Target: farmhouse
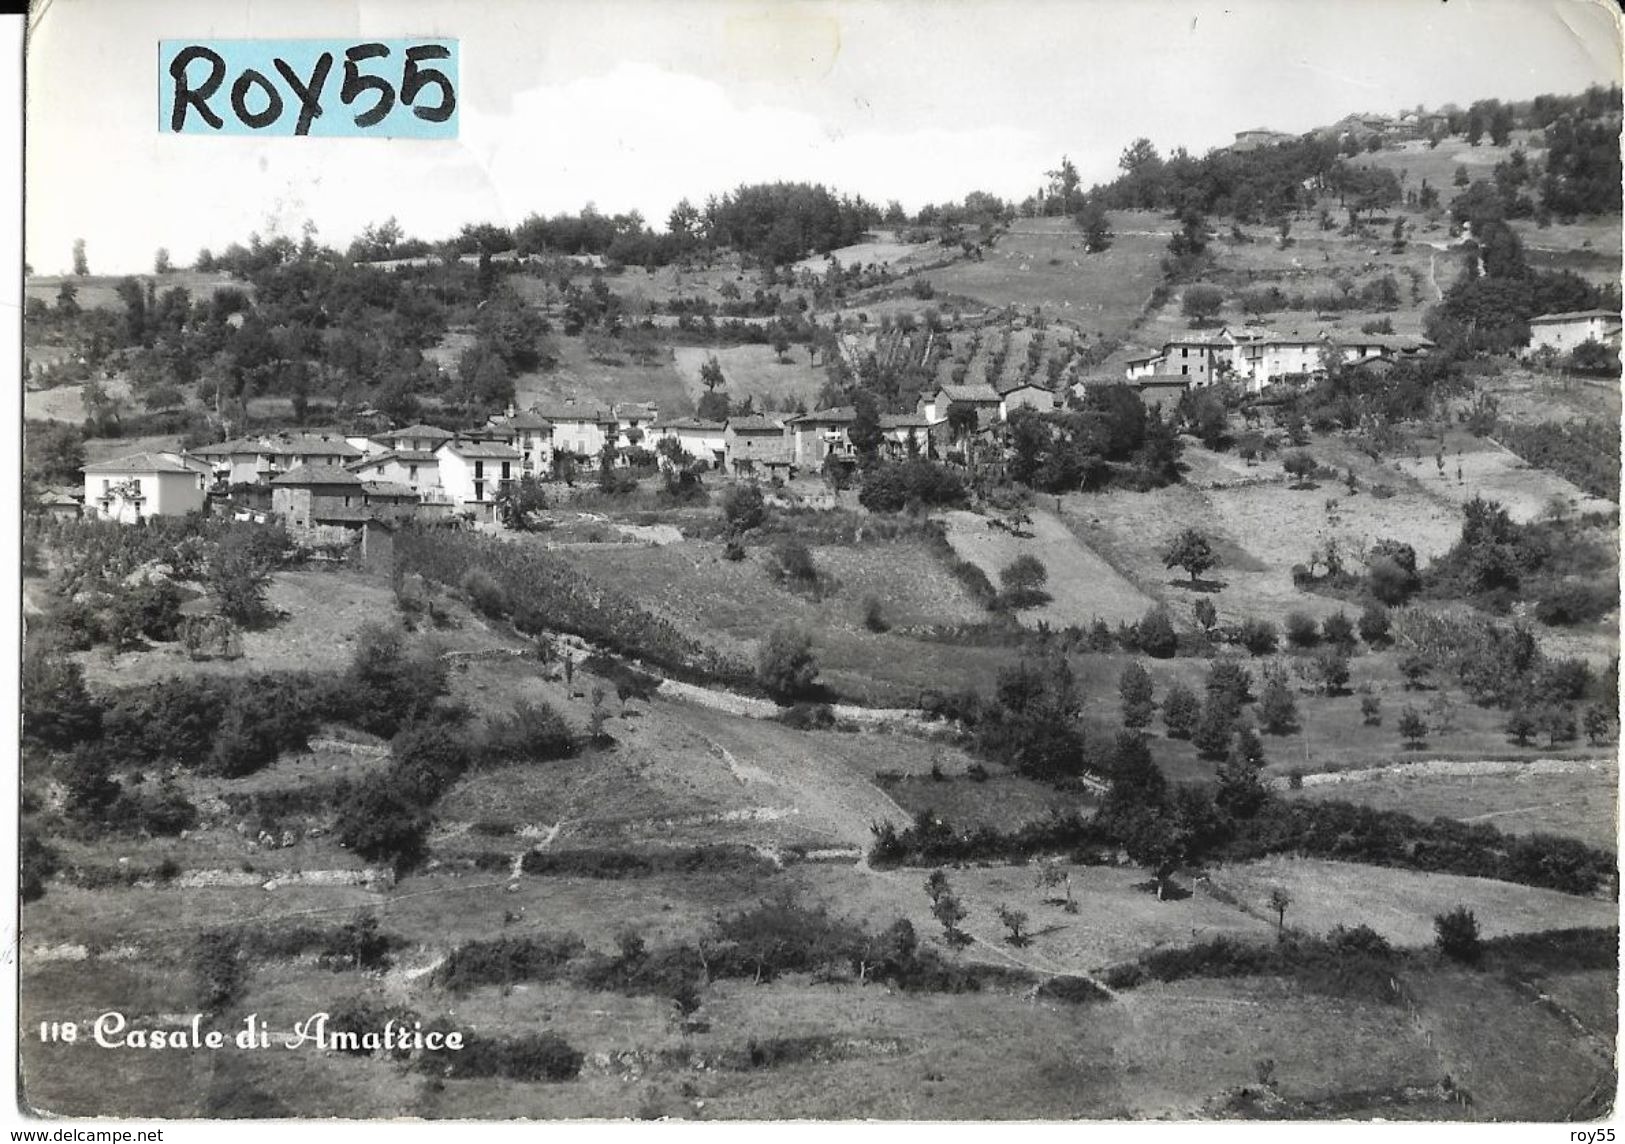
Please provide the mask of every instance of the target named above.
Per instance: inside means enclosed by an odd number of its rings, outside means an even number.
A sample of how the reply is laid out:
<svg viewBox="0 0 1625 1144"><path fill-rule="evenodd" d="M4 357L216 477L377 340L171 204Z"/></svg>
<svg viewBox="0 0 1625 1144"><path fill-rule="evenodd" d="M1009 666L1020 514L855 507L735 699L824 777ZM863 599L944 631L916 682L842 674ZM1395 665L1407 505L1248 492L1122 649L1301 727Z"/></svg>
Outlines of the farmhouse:
<svg viewBox="0 0 1625 1144"><path fill-rule="evenodd" d="M1530 339L1525 355L1545 350L1560 354L1570 353L1579 345L1591 341L1616 349L1620 347L1622 319L1620 313L1599 309L1593 310L1540 315L1529 319Z"/></svg>
<svg viewBox="0 0 1625 1144"><path fill-rule="evenodd" d="M849 438L849 431L856 418L855 406L845 406L811 412L790 418L784 425L791 439L794 464L800 468L821 468L827 457L835 457L844 463L856 463L856 453Z"/></svg>
<svg viewBox="0 0 1625 1144"><path fill-rule="evenodd" d="M133 524L151 516L178 516L205 508L208 478L179 454L160 452L144 452L84 466L84 505L87 512L97 518Z"/></svg>
<svg viewBox="0 0 1625 1144"><path fill-rule="evenodd" d="M660 438L676 440L680 449L698 461L712 467L722 467L725 461L726 439L724 423L690 418L682 418L660 425Z"/></svg>
<svg viewBox="0 0 1625 1144"><path fill-rule="evenodd" d="M882 450L892 460L914 455L925 457L930 455L932 422L918 413L882 414L880 420L882 435Z"/></svg>
<svg viewBox="0 0 1625 1144"><path fill-rule="evenodd" d="M621 402L615 404L611 411L617 423L616 445L621 448L639 447L652 448L655 434L655 424L658 419L658 407L652 402Z"/></svg>
<svg viewBox="0 0 1625 1144"><path fill-rule="evenodd" d="M1188 386L1194 388L1211 385L1216 379L1218 368L1222 362L1229 362L1230 345L1222 340L1194 339L1179 339L1165 343L1160 360L1155 363L1154 375L1178 376L1185 379Z"/></svg>
<svg viewBox="0 0 1625 1144"><path fill-rule="evenodd" d="M272 511L291 528L304 530L328 525L354 530L370 519L397 520L412 516L420 499L412 489L392 482L365 481L347 468L332 466L300 466L272 480Z"/></svg>
<svg viewBox="0 0 1625 1144"><path fill-rule="evenodd" d="M518 451L506 444L466 440L455 438L444 443L435 451L440 475L440 497L482 521L495 522L495 499L518 475L520 456Z"/></svg>
<svg viewBox="0 0 1625 1144"><path fill-rule="evenodd" d="M440 488L438 458L434 452L400 450L380 453L349 464L346 468L363 480L386 481L401 485L421 496L426 496Z"/></svg>
<svg viewBox="0 0 1625 1144"><path fill-rule="evenodd" d="M1126 359L1126 376L1128 380L1133 381L1152 376L1156 374L1158 364L1164 360L1163 355L1156 351L1141 351Z"/></svg>
<svg viewBox="0 0 1625 1144"><path fill-rule="evenodd" d="M424 424L417 424L382 434L376 438L387 450L431 453L447 440L454 436L453 432L437 427Z"/></svg>
<svg viewBox="0 0 1625 1144"><path fill-rule="evenodd" d="M955 404L971 405L977 410L979 427L985 428L999 420L1002 400L998 392L988 385L943 385L932 395L921 394L916 411L932 422L947 420L949 408Z"/></svg>
<svg viewBox="0 0 1625 1144"><path fill-rule="evenodd" d="M1029 408L1041 413L1052 412L1055 408L1055 394L1047 388L1033 383L1027 383L1008 388L1002 394L999 412L1001 421L1007 421L1011 412L1018 408Z"/></svg>
<svg viewBox="0 0 1625 1144"><path fill-rule="evenodd" d="M792 476L794 469L793 443L780 423L764 417L734 417L725 422L725 469L732 475L762 474L784 477Z"/></svg>
<svg viewBox="0 0 1625 1144"><path fill-rule="evenodd" d="M1259 127L1236 132L1234 141L1228 149L1234 152L1244 152L1295 141L1297 137L1291 134L1275 131L1266 127Z"/></svg>
<svg viewBox="0 0 1625 1144"><path fill-rule="evenodd" d="M520 476L538 477L552 470L554 428L552 422L533 411L514 413L511 406L506 416L490 418L488 423L494 434L520 453Z"/></svg>
<svg viewBox="0 0 1625 1144"><path fill-rule="evenodd" d="M612 409L606 406L571 401L541 403L533 406L529 412L551 423L553 427L551 449L553 454L569 454L579 459L596 458L608 443L612 443L619 434L619 423Z"/></svg>

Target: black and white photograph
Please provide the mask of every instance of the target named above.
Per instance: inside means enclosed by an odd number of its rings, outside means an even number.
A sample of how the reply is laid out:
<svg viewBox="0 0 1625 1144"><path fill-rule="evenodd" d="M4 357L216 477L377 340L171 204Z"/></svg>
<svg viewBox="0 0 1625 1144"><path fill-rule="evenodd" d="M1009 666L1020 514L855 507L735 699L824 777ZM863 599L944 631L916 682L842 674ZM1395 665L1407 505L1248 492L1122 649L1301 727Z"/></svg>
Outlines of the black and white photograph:
<svg viewBox="0 0 1625 1144"><path fill-rule="evenodd" d="M16 1065L8 1127L233 1121L347 1122L369 1136L409 1122L1022 1122L1163 1122L1197 1134L1234 1122L1538 1126L1550 1141L1612 1141L1618 1082L1622 14L1612 0L667 0L244 0L42 0L21 25L21 250L11 543L17 680L14 932L5 939Z"/></svg>

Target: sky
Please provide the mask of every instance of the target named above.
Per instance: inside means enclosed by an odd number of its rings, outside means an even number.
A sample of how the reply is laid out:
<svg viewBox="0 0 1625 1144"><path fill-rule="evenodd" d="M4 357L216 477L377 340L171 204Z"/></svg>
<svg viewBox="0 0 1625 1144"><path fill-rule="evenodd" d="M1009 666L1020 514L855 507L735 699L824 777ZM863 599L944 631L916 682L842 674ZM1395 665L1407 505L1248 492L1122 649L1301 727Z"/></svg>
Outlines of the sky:
<svg viewBox="0 0 1625 1144"><path fill-rule="evenodd" d="M1020 200L1067 154L1087 185L1113 177L1121 150L1137 136L1199 154L1257 125L1297 133L1356 112L1383 112L1491 97L1515 99L1621 81L1621 41L1617 12L1609 0L1253 0L1221 6L1181 0L317 0L52 0L36 13L27 51L26 259L39 274L67 270L74 238L84 238L92 273L148 272L159 246L180 266L253 232L296 235L308 219L323 242L342 247L365 225L395 216L409 234L437 240L472 222L516 223L530 213L637 210L658 227L681 197L698 203L748 181L805 180L911 209L981 190ZM396 37L457 37L461 46L460 137L451 140L196 137L158 131L158 40L196 38Z"/></svg>

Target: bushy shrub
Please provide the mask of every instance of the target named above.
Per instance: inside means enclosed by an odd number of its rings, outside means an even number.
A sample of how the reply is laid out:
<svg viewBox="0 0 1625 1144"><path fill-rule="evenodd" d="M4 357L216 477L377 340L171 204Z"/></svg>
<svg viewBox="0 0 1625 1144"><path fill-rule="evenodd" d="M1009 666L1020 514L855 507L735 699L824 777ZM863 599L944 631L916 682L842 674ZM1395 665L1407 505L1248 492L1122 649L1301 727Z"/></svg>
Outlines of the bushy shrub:
<svg viewBox="0 0 1625 1144"><path fill-rule="evenodd" d="M819 670L818 661L813 652L811 637L805 632L790 625L780 625L771 632L760 648L757 661L757 677L763 688L776 698L790 700L804 696L813 689Z"/></svg>
<svg viewBox="0 0 1625 1144"><path fill-rule="evenodd" d="M71 659L30 648L25 650L21 670L22 737L25 742L53 748L61 748L96 738L102 729L102 709L85 688L82 669Z"/></svg>
<svg viewBox="0 0 1625 1144"><path fill-rule="evenodd" d="M482 568L475 567L468 570L463 576L459 586L468 597L475 610L491 619L502 619L508 614L510 603L501 586L489 572Z"/></svg>
<svg viewBox="0 0 1625 1144"><path fill-rule="evenodd" d="M1600 619L1618 606L1617 590L1599 585L1570 582L1556 586L1538 602L1535 611L1536 617L1543 623L1555 626L1568 626L1594 622Z"/></svg>
<svg viewBox="0 0 1625 1144"><path fill-rule="evenodd" d="M1368 646L1379 647L1391 642L1391 616L1387 607L1378 600L1366 605L1357 621L1360 637Z"/></svg>
<svg viewBox="0 0 1625 1144"><path fill-rule="evenodd" d="M433 974L434 984L455 992L464 992L479 986L549 981L561 976L570 962L585 952L584 943L572 933L554 937L532 936L470 941L452 950Z"/></svg>
<svg viewBox="0 0 1625 1144"><path fill-rule="evenodd" d="M1300 648L1314 647L1319 641L1319 631L1315 620L1306 613L1299 611L1292 611L1285 617L1285 627L1287 639L1292 646Z"/></svg>
<svg viewBox="0 0 1625 1144"><path fill-rule="evenodd" d="M569 757L576 750L576 738L563 717L546 702L521 700L505 715L493 719L487 724L483 741L482 760L491 763L510 763L528 760L543 761Z"/></svg>
<svg viewBox="0 0 1625 1144"><path fill-rule="evenodd" d="M1201 705L1196 693L1181 683L1176 682L1170 686L1162 702L1163 718L1170 739L1191 739L1201 716Z"/></svg>
<svg viewBox="0 0 1625 1144"><path fill-rule="evenodd" d="M1048 601L1050 597L1042 588L1047 579L1047 570L1038 558L1030 554L1022 554L1000 571L1000 581L1003 588L1003 598L1008 607L1019 609L1038 606Z"/></svg>
<svg viewBox="0 0 1625 1144"><path fill-rule="evenodd" d="M1348 615L1341 610L1323 619L1321 623L1322 638L1327 642L1346 651L1356 644L1355 625Z"/></svg>
<svg viewBox="0 0 1625 1144"><path fill-rule="evenodd" d="M1167 609L1159 605L1151 608L1136 626L1136 637L1139 649L1153 658L1169 658L1176 654L1178 647L1177 636Z"/></svg>
<svg viewBox="0 0 1625 1144"><path fill-rule="evenodd" d="M723 516L731 532L737 535L761 526L767 520L767 509L761 490L752 484L735 484L724 494L722 505Z"/></svg>
<svg viewBox="0 0 1625 1144"><path fill-rule="evenodd" d="M398 789L395 779L386 773L369 776L356 786L339 807L336 829L341 843L369 861L388 861L400 868L409 867L422 857L430 824L429 814L423 807Z"/></svg>
<svg viewBox="0 0 1625 1144"><path fill-rule="evenodd" d="M964 482L954 470L923 460L914 460L899 463L877 464L866 471L859 492L859 504L873 512L898 512L913 503L928 507L950 507L967 503Z"/></svg>
<svg viewBox="0 0 1625 1144"><path fill-rule="evenodd" d="M1278 634L1274 624L1265 619L1249 618L1243 622L1238 631L1238 641L1253 656L1262 656L1274 652L1278 645Z"/></svg>
<svg viewBox="0 0 1625 1144"><path fill-rule="evenodd" d="M1478 924L1473 912L1465 906L1458 906L1452 910L1435 916L1436 944L1442 953L1452 960L1467 964L1477 963L1482 955L1482 945Z"/></svg>

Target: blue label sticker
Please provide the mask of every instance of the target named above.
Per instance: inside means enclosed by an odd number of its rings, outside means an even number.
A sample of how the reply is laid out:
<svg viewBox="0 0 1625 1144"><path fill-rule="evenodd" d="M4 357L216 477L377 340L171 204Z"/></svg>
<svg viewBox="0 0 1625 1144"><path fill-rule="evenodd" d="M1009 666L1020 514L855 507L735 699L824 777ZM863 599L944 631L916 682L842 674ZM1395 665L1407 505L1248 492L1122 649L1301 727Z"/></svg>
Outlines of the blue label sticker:
<svg viewBox="0 0 1625 1144"><path fill-rule="evenodd" d="M456 139L459 96L458 41L454 39L398 38L378 40L166 40L159 43L159 131L166 134L249 136L300 136Z"/></svg>

